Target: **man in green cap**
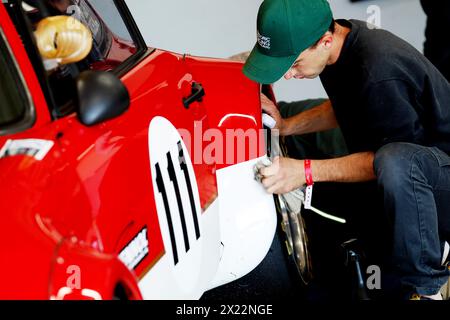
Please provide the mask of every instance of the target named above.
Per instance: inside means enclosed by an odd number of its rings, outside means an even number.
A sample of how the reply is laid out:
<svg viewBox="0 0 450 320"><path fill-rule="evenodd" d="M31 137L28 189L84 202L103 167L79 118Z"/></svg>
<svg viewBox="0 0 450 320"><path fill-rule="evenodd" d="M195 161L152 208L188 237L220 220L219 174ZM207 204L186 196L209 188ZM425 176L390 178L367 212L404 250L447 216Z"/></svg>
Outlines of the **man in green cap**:
<svg viewBox="0 0 450 320"><path fill-rule="evenodd" d="M331 182L352 183L375 181L383 197L383 207L389 221L390 235L378 235L382 237L393 237L389 265L410 298L441 299L439 291L449 278L448 262L443 260L446 243L450 238L450 85L439 71L420 53L407 43L392 34L361 21L353 20L334 20L327 0L265 0L259 10L257 22L257 42L244 67L245 75L255 81L265 84L273 83L282 77L299 79L319 77L330 99L316 107L284 119L273 102L262 95L262 108L276 120L281 136L300 135L340 127L350 155L326 160L299 160L284 158L275 159L272 166L260 170L263 184L269 193L281 194L317 182Z"/></svg>

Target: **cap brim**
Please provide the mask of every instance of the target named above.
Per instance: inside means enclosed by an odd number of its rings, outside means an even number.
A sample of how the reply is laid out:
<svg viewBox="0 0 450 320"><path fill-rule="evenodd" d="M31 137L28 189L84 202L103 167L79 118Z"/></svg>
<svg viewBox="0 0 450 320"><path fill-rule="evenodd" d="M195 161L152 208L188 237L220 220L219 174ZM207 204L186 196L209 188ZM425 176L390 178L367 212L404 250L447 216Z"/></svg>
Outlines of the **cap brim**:
<svg viewBox="0 0 450 320"><path fill-rule="evenodd" d="M279 80L289 69L295 61L298 55L287 56L281 57L274 57L266 55L261 53L256 45L253 49L246 62L243 69L244 74L249 78L257 82L264 84L270 84L275 82Z"/></svg>

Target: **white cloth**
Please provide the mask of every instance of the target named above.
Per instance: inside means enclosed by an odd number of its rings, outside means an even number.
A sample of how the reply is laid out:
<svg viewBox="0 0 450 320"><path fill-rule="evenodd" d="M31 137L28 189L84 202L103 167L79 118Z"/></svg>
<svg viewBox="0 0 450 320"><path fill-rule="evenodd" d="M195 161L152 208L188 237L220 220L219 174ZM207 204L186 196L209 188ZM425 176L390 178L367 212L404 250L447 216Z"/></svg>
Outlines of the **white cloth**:
<svg viewBox="0 0 450 320"><path fill-rule="evenodd" d="M302 189L299 188L289 192L281 195L288 209L289 210L294 213L300 213L302 205L305 199L305 195ZM257 163L254 168L255 181L262 182L263 177L260 173L260 169L270 166L272 163L271 159L266 158ZM327 219L332 220L336 222L345 224L346 220L326 213L311 206L311 211L312 211Z"/></svg>

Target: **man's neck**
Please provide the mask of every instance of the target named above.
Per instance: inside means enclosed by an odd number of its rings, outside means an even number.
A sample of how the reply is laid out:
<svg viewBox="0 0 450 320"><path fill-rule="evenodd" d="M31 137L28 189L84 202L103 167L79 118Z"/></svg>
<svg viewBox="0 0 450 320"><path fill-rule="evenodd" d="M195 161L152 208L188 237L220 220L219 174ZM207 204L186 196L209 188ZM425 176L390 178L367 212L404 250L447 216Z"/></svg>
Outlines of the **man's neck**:
<svg viewBox="0 0 450 320"><path fill-rule="evenodd" d="M350 28L339 25L341 24L336 23L336 29L335 27L334 37L335 41L333 42L333 46L331 52L330 58L328 62L328 66L336 63L340 56L346 39L351 30Z"/></svg>

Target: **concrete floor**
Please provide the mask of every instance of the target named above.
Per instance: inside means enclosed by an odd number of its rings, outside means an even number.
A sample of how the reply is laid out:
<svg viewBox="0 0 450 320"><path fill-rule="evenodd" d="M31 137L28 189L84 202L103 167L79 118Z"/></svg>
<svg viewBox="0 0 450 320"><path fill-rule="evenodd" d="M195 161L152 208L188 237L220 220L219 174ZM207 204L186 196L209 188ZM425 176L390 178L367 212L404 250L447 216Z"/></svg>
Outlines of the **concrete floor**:
<svg viewBox="0 0 450 320"><path fill-rule="evenodd" d="M251 49L255 43L256 25L256 16L261 0L229 0L225 1L213 0L126 0L147 42L151 46L181 53L189 53L194 55L225 58L237 53ZM336 18L351 18L363 20L371 20L374 10L380 9L380 22L382 28L389 30L408 41L420 51L424 40L425 17L418 0L375 0L352 3L348 0L329 0ZM281 80L275 84L275 92L279 100L290 101L310 98L327 97L320 82L317 78L316 80L293 80L289 81Z"/></svg>

